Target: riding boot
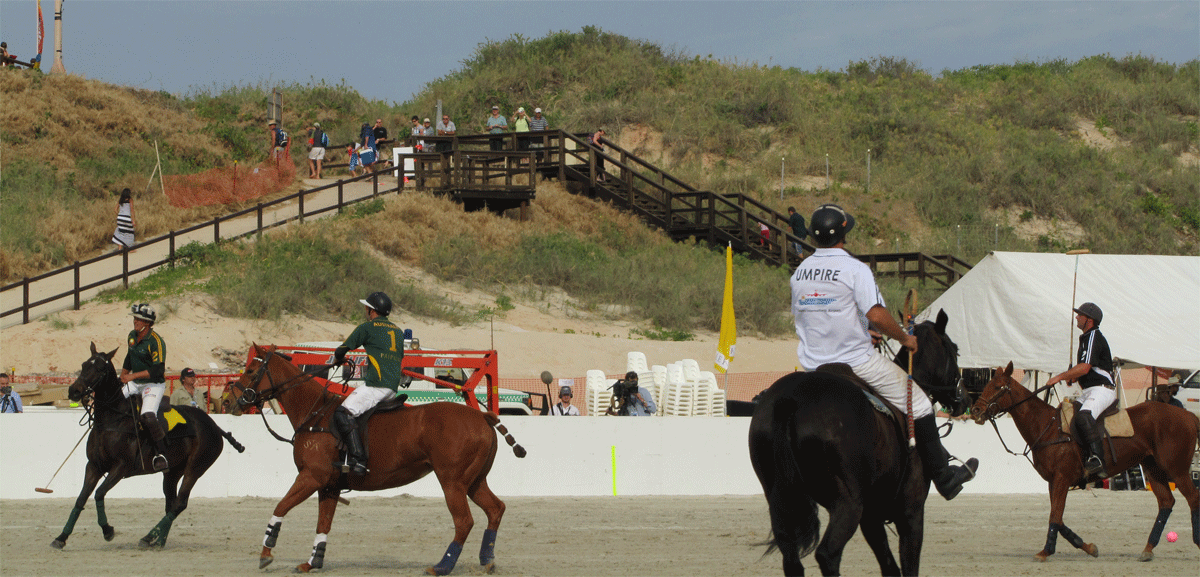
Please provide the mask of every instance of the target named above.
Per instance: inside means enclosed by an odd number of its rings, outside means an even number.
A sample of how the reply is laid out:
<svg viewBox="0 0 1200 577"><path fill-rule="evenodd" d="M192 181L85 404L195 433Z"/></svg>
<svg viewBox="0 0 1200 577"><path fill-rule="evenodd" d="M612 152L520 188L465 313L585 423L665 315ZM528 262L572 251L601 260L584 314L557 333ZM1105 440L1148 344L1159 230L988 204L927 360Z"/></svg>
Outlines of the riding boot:
<svg viewBox="0 0 1200 577"><path fill-rule="evenodd" d="M367 473L365 453L357 427L355 419L344 407L338 407L334 413L333 418L347 448L348 458L348 465L352 474L363 475Z"/></svg>
<svg viewBox="0 0 1200 577"><path fill-rule="evenodd" d="M1085 474L1090 477L1101 475L1105 472L1103 461L1103 451L1102 440L1097 430L1097 425L1091 411L1078 411L1075 416L1075 421L1082 438L1084 452L1088 453L1085 457Z"/></svg>
<svg viewBox="0 0 1200 577"><path fill-rule="evenodd" d="M166 451L166 436L155 413L143 413L141 416L141 421L144 427L150 435L155 444L157 453L152 457L152 467L155 472L159 472L168 468L168 461L164 455Z"/></svg>
<svg viewBox="0 0 1200 577"><path fill-rule="evenodd" d="M915 420L914 425L917 451L927 477L931 480L938 491L946 500L951 500L961 491L964 483L974 478L978 465L978 459L969 458L963 466L948 465L949 455L941 443L934 416L930 415Z"/></svg>

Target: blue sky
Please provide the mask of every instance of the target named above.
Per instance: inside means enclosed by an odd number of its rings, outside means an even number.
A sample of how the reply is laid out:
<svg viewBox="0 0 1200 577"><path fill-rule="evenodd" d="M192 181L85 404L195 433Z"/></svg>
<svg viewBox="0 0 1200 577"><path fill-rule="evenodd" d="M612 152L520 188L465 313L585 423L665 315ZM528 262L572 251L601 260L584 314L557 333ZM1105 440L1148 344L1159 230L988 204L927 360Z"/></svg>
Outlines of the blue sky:
<svg viewBox="0 0 1200 577"><path fill-rule="evenodd" d="M260 1L66 0L64 7L64 62L68 72L117 84L184 94L197 88L326 80L332 84L343 81L369 98L402 103L428 83L460 67L480 43L520 35L534 39L559 30L576 31L587 25L695 55L805 69L843 70L849 62L881 55L906 58L932 73L976 65L1078 58L1107 53L1117 57L1138 53L1177 64L1200 57L1200 1L923 2L815 2L567 1L539 2L271 0ZM30 0L0 0L0 36L22 61L33 55L36 38L36 3ZM46 32L43 58L47 71L53 59L54 0L42 0Z"/></svg>

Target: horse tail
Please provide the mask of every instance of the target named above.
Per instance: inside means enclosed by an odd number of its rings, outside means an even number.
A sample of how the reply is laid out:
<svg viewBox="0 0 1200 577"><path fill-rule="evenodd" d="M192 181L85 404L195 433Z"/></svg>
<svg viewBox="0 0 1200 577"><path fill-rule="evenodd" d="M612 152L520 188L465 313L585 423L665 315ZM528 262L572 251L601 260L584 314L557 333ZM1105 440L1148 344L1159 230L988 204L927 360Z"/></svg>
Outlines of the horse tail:
<svg viewBox="0 0 1200 577"><path fill-rule="evenodd" d="M776 400L772 417L771 440L775 478L767 498L771 505L773 536L768 548L767 554L777 548L798 550L800 559L808 555L817 547L820 528L817 505L806 489L803 474L795 449L798 442L794 433L799 405L793 397L781 397Z"/></svg>
<svg viewBox="0 0 1200 577"><path fill-rule="evenodd" d="M516 443L515 439L509 432L505 426L501 424L498 416L489 411L484 413L486 421L489 425L497 430L507 443L512 448L516 457L523 458L527 455L527 451L520 445Z"/></svg>

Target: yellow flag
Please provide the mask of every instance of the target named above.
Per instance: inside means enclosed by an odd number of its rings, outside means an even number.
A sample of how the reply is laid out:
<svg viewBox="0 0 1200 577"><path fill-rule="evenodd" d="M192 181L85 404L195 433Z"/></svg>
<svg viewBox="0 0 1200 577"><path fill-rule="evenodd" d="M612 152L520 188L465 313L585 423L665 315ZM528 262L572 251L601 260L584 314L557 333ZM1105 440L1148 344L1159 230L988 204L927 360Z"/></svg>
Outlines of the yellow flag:
<svg viewBox="0 0 1200 577"><path fill-rule="evenodd" d="M733 252L730 244L727 248L726 257L726 270L721 325L718 348L715 361L715 370L721 373L726 373L735 355L736 341L736 327L733 303Z"/></svg>

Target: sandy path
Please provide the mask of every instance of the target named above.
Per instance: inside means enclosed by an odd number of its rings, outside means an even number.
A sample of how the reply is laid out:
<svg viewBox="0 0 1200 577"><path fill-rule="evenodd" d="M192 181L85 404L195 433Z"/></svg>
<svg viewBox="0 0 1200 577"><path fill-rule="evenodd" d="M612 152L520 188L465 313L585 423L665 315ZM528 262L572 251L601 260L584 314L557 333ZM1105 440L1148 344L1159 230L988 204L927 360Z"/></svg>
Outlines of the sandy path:
<svg viewBox="0 0 1200 577"><path fill-rule="evenodd" d="M497 543L497 574L557 576L594 575L780 575L779 554L761 559L768 530L765 500L755 497L510 498ZM1041 495L964 495L952 502L929 499L922 571L931 575L1141 576L1195 576L1200 566L1200 551L1190 543L1186 505L1179 503L1167 527L1184 535L1178 543L1161 542L1152 564L1136 561L1155 514L1154 498L1149 492L1072 492L1066 513L1068 522L1085 540L1098 544L1101 556L1092 559L1060 539L1057 554L1044 564L1031 560L1045 539L1047 500ZM5 575L255 575L263 529L274 505L273 499L195 499L173 528L167 547L161 551L140 551L135 543L161 515L161 500L110 500L106 508L118 534L113 542L104 542L96 525L94 505L86 509L64 551L49 548L71 506L70 499L0 501L0 529L6 537L0 547L0 571ZM381 498L350 494L351 506L340 506L329 541L325 571L342 575L416 575L439 557L452 536L451 520L442 500L409 497ZM315 500L310 499L287 516L270 573L285 573L308 558L316 515ZM857 534L845 552L842 569L845 574L878 574L878 567L865 544ZM476 558L484 522L481 510L472 508L477 521L454 575L479 575ZM816 571L811 556L804 565Z"/></svg>
<svg viewBox="0 0 1200 577"><path fill-rule="evenodd" d="M164 260L169 256L169 242L164 241L148 245L135 245L134 250L126 255L129 264L124 264L122 255L117 255L79 268L78 286L87 286L121 274L124 267L133 270ZM257 215L253 213L234 219L222 221L217 232L210 225L175 237L176 250L192 242L210 244L218 234L221 239L233 238L254 231L258 224ZM65 270L60 273L29 283L29 301L34 302L71 291L76 285L74 270ZM263 226L281 222L299 215L299 200L293 200L263 209ZM336 205L338 197L337 187L305 195L303 200L305 213ZM343 184L343 201L371 196L375 190L370 180ZM71 308L74 303L70 295L33 308L30 318ZM22 305L24 295L22 285L0 293L0 310L6 311ZM106 288L120 286L120 279L82 292L81 299L86 301ZM4 317L0 324L6 327L22 322L22 315L18 313ZM395 186L395 178L381 175L379 185L380 190ZM316 187L336 183L333 179L303 181L305 186ZM132 280L138 280L148 275L149 271L130 276ZM337 213L331 211L311 218L324 218ZM138 242L145 240L139 237Z"/></svg>

